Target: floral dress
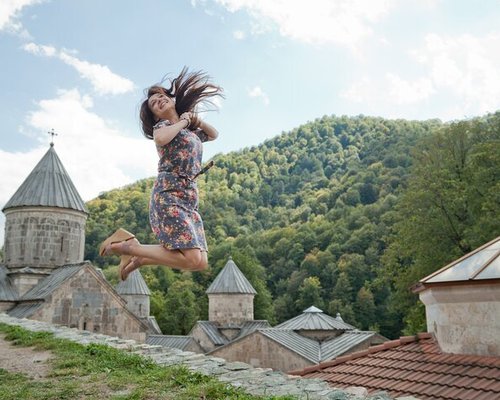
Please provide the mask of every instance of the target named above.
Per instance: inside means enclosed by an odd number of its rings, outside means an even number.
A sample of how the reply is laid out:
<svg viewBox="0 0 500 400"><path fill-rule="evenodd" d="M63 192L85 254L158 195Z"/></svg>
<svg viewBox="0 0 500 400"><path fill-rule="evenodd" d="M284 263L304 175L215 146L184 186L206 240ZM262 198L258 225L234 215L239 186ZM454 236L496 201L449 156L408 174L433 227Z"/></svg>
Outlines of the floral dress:
<svg viewBox="0 0 500 400"><path fill-rule="evenodd" d="M165 248L170 250L196 248L207 251L207 247L202 218L198 212L198 189L194 178L201 171L202 149L202 142L208 141L208 136L201 130L191 131L183 128L169 143L163 146L156 146L160 159L158 165L158 175L151 194L149 216L152 230ZM153 127L154 130L171 124L168 120L162 120Z"/></svg>

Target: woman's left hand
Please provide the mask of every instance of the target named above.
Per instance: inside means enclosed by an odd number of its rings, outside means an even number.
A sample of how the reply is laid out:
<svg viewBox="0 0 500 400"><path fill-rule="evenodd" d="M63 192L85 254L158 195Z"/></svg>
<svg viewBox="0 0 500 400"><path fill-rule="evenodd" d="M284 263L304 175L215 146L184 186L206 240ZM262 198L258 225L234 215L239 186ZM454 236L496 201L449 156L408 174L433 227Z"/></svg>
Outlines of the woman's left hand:
<svg viewBox="0 0 500 400"><path fill-rule="evenodd" d="M201 127L202 122L201 118L199 118L198 114L194 113L191 113L191 122L190 126L193 130Z"/></svg>

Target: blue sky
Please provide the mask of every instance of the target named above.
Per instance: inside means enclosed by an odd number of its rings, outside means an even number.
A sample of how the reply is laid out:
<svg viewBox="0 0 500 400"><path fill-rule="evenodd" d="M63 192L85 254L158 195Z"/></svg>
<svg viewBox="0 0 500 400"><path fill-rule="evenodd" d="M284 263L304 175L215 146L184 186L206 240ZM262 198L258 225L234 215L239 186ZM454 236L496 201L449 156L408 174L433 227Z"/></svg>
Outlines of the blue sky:
<svg viewBox="0 0 500 400"><path fill-rule="evenodd" d="M166 75L173 76L185 65L208 72L225 90L226 99L221 102L219 111L202 115L221 132L218 141L205 145L205 160L218 153L225 153L260 144L267 139L324 115L370 115L391 118L452 120L472 117L500 109L500 1L419 0L144 0L2 0L0 4L0 102L2 121L0 148L0 207L5 204L48 148L50 138L47 132L52 128L59 134L55 139L56 150L85 201L102 192L155 174L156 160L154 145L141 136L137 111L145 89Z"/></svg>

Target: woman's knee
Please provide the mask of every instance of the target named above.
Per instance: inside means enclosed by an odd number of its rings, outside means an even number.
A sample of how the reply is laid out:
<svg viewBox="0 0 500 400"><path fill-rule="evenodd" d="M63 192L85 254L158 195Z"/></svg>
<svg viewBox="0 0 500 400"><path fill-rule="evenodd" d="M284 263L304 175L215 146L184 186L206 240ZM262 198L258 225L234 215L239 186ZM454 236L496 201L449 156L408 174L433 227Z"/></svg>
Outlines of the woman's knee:
<svg viewBox="0 0 500 400"><path fill-rule="evenodd" d="M206 253L201 251L197 249L193 249L185 253L186 261L188 265L189 270L194 271L200 271L205 270L208 266L208 262L207 258Z"/></svg>
<svg viewBox="0 0 500 400"><path fill-rule="evenodd" d="M197 266L198 269L196 270L200 271L204 270L208 268L208 260L205 252L201 252L201 257L200 261Z"/></svg>

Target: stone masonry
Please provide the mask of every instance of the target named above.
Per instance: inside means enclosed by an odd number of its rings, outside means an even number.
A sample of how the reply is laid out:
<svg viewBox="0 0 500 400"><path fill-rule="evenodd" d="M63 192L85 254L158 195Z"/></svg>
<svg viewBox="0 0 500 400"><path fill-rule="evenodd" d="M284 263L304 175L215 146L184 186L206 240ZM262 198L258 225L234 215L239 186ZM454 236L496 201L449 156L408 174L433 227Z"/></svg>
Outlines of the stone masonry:
<svg viewBox="0 0 500 400"><path fill-rule="evenodd" d="M69 340L85 345L92 343L99 343L151 358L160 365L168 366L175 365L183 365L192 371L216 377L220 381L242 389L248 393L261 396L284 395L293 395L299 400L359 400L363 399L378 400L392 400L386 393L382 392L368 396L366 389L357 387L350 388L343 390L333 388L323 381L314 379L304 379L263 368L254 368L247 364L239 362L228 362L221 358L203 355L160 346L141 344L133 340L124 340L119 338L32 320L14 318L0 312L0 323L19 326L30 331L45 331L53 333L55 337ZM404 400L417 400L411 397L405 397Z"/></svg>
<svg viewBox="0 0 500 400"><path fill-rule="evenodd" d="M224 325L231 324L235 326L244 322L253 320L254 316L253 301L254 295L229 293L229 294L223 293L225 294L208 294L209 302L209 320Z"/></svg>
<svg viewBox="0 0 500 400"><path fill-rule="evenodd" d="M5 210L6 223L5 228L5 263L11 270L28 266L48 271L59 266L83 261L85 234L85 223L86 215L82 212L54 207L22 207Z"/></svg>

